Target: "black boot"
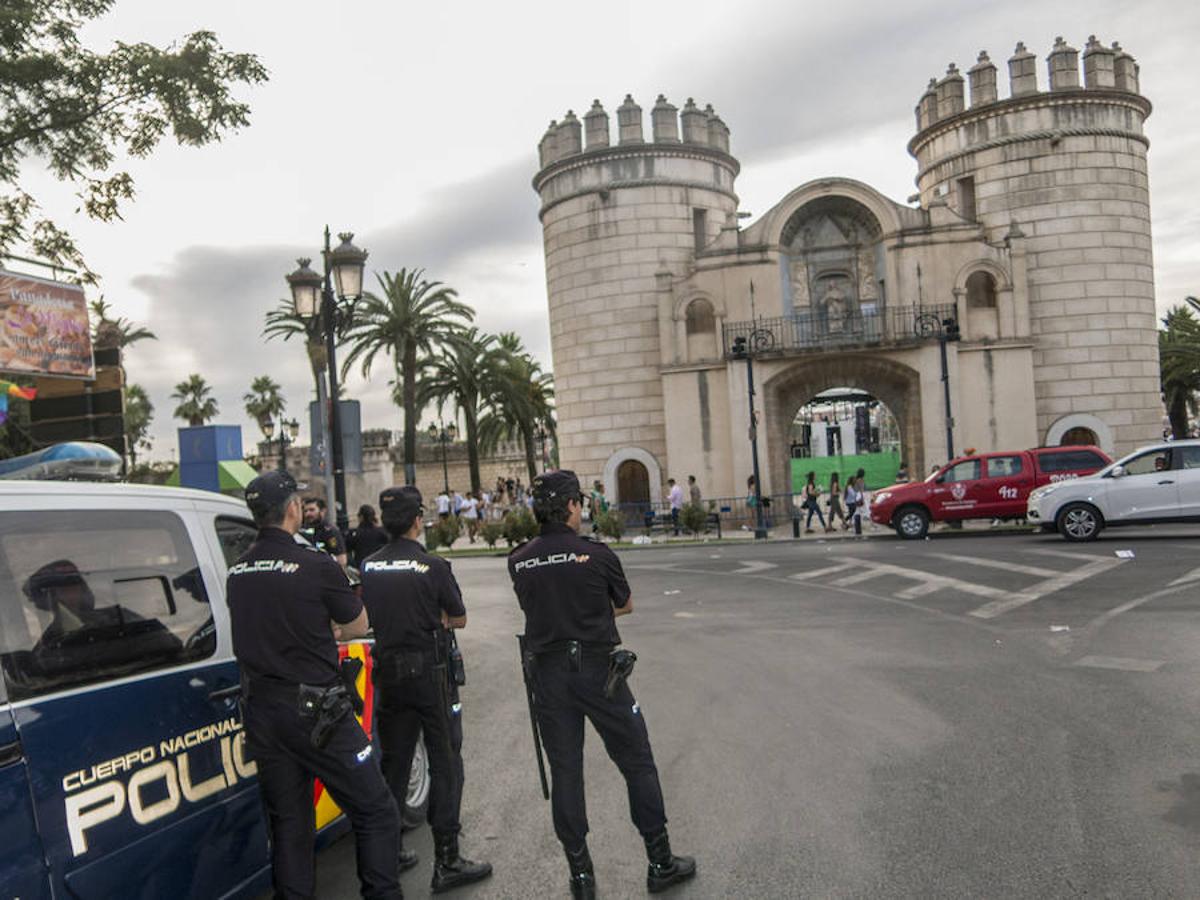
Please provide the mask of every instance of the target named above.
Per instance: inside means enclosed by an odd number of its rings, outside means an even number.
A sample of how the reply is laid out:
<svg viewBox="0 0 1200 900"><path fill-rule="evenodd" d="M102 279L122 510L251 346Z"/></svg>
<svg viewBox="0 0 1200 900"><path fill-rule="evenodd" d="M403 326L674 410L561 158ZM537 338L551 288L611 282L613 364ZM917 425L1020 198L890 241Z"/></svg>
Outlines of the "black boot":
<svg viewBox="0 0 1200 900"><path fill-rule="evenodd" d="M456 834L434 835L436 857L431 887L434 894L440 893L490 877L493 871L490 863L478 863L459 856L458 838Z"/></svg>
<svg viewBox="0 0 1200 900"><path fill-rule="evenodd" d="M649 862L647 880L648 892L655 893L661 892L694 876L696 871L695 861L692 857L673 856L668 835L665 828L656 834L644 837Z"/></svg>
<svg viewBox="0 0 1200 900"><path fill-rule="evenodd" d="M399 852L398 858L399 870L402 873L411 869L418 864L419 858L415 851L405 849L402 847Z"/></svg>
<svg viewBox="0 0 1200 900"><path fill-rule="evenodd" d="M570 889L573 900L596 900L596 881L592 861L585 843L577 851L565 850L570 870Z"/></svg>

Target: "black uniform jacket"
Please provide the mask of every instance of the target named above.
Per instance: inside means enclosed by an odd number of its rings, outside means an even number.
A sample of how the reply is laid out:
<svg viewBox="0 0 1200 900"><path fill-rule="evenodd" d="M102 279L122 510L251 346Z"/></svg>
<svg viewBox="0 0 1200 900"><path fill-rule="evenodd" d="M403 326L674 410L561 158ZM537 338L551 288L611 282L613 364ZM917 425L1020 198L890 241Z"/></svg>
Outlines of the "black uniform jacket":
<svg viewBox="0 0 1200 900"><path fill-rule="evenodd" d="M317 548L333 556L337 556L347 552L345 540L339 529L323 520L316 525L301 529L301 534L306 538Z"/></svg>
<svg viewBox="0 0 1200 900"><path fill-rule="evenodd" d="M227 599L230 609L234 653L244 673L250 677L294 684L328 685L339 677L337 645L331 630L330 620L343 624L355 620L363 609L339 563L326 553L299 543L282 528L262 528L253 546L228 570Z"/></svg>
<svg viewBox="0 0 1200 900"><path fill-rule="evenodd" d="M540 536L514 549L508 559L508 568L520 605L526 616L526 641L528 649L535 652L546 649L562 641L575 640L591 644L617 645L621 642L613 617L613 607L622 608L629 602L630 590L617 555L607 546L580 536L566 525L545 524Z"/></svg>
<svg viewBox="0 0 1200 900"><path fill-rule="evenodd" d="M431 632L442 631L441 612L452 618L467 615L461 593L448 561L427 552L420 543L399 537L364 560L360 572L363 599L374 631L376 654L385 655L390 651L431 650L433 646Z"/></svg>

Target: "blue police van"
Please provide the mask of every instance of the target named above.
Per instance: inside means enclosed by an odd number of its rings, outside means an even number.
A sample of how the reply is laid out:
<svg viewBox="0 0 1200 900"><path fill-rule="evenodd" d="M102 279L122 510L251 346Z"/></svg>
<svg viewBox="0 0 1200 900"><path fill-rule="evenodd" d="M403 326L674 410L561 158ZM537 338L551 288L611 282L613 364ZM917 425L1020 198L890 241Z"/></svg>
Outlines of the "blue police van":
<svg viewBox="0 0 1200 900"><path fill-rule="evenodd" d="M256 531L242 502L207 492L146 486L0 480L0 846L0 896L23 898L235 897L256 895L270 887L268 843L253 760L247 757L238 707L239 671L233 658L224 590L226 568L251 544ZM315 813L323 842L346 830L345 818L318 801ZM427 780L417 776L410 791L406 820L418 820L427 796Z"/></svg>

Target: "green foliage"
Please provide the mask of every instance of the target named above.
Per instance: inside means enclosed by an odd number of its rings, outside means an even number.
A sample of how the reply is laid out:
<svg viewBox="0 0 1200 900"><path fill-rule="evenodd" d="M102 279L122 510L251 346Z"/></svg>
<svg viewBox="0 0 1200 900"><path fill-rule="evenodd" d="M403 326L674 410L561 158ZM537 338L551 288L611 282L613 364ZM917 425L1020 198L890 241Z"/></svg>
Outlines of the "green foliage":
<svg viewBox="0 0 1200 900"><path fill-rule="evenodd" d="M686 530L698 535L704 531L706 527L708 512L702 503L688 503L680 510L680 522Z"/></svg>
<svg viewBox="0 0 1200 900"><path fill-rule="evenodd" d="M133 178L126 172L111 171L119 156L145 158L168 134L180 145L201 146L249 123L249 106L233 97L234 87L265 82L268 72L254 55L225 52L213 32L196 31L164 50L145 43L116 42L107 53L92 51L79 41L90 22L109 12L115 0L4 0L0 28L0 254L27 243L34 255L81 270L81 281L96 281L70 233L40 214L37 199L22 186L23 176L37 179L34 164L44 165L57 180L73 185L83 213L102 222L119 218L121 203L134 197Z"/></svg>
<svg viewBox="0 0 1200 900"><path fill-rule="evenodd" d="M321 394L318 385L327 366L327 351L322 339L319 316L307 319L297 314L292 300L281 300L274 309L267 312L262 334L268 341L278 337L287 342L293 337L300 337L304 342L310 365L310 370L313 377L315 394Z"/></svg>
<svg viewBox="0 0 1200 900"><path fill-rule="evenodd" d="M144 389L138 384L128 384L124 390L124 423L129 466L131 470L137 466L137 454L140 449L150 450L152 445L148 437L149 428L153 418L154 408Z"/></svg>
<svg viewBox="0 0 1200 900"><path fill-rule="evenodd" d="M483 540L490 548L494 549L497 542L505 536L505 530L503 524L496 522L488 522L481 527L480 534Z"/></svg>
<svg viewBox="0 0 1200 900"><path fill-rule="evenodd" d="M449 548L462 533L462 523L458 516L450 515L444 519L440 519L426 529L426 545L431 550L438 546Z"/></svg>
<svg viewBox="0 0 1200 900"><path fill-rule="evenodd" d="M127 482L145 484L164 485L173 473L176 467L173 462L155 462L131 464L126 478Z"/></svg>
<svg viewBox="0 0 1200 900"><path fill-rule="evenodd" d="M515 546L531 539L537 535L539 530L535 517L527 508L520 506L510 510L505 515L502 523L503 535L509 546Z"/></svg>
<svg viewBox="0 0 1200 900"><path fill-rule="evenodd" d="M544 372L534 358L525 350L519 337L512 332L498 334L496 341L499 353L497 377L494 390L489 400L489 412L480 419L480 444L485 453L492 451L504 440L520 440L524 447L530 482L538 475L535 447L537 430L543 429L550 444L550 456L556 456L553 446L556 439L553 378L552 373Z"/></svg>
<svg viewBox="0 0 1200 900"><path fill-rule="evenodd" d="M602 512L594 519L598 532L602 535L619 541L625 529L625 522L619 511L611 507Z"/></svg>
<svg viewBox="0 0 1200 900"><path fill-rule="evenodd" d="M217 401L210 396L211 388L200 374L190 374L188 379L176 385L171 397L179 403L173 413L174 417L187 421L191 427L202 426L208 421L216 417L219 411Z"/></svg>
<svg viewBox="0 0 1200 900"><path fill-rule="evenodd" d="M1197 396L1200 391L1200 321L1191 309L1200 309L1189 297L1189 306L1177 306L1171 309L1163 320L1164 328L1158 332L1162 389L1173 432L1176 438L1187 438L1189 414L1194 417L1198 412Z"/></svg>
<svg viewBox="0 0 1200 900"><path fill-rule="evenodd" d="M268 375L262 375L253 379L250 390L243 397L245 411L251 419L261 424L260 419L265 418L273 420L279 417L284 411L286 404L281 393L281 386Z"/></svg>
<svg viewBox="0 0 1200 900"><path fill-rule="evenodd" d="M95 321L93 325L92 338L94 345L98 347L110 347L115 346L121 349L142 340L157 340L156 335L145 327L137 326L122 317L113 318L109 316L112 307L102 298L90 302L89 307Z"/></svg>

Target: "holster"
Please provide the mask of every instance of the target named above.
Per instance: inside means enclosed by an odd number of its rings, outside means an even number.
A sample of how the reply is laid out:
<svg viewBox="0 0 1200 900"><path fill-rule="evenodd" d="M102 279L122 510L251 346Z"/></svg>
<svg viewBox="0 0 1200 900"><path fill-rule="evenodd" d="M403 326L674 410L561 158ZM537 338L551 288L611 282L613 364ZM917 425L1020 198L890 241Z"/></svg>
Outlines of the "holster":
<svg viewBox="0 0 1200 900"><path fill-rule="evenodd" d="M637 659L636 653L622 649L614 651L610 656L608 672L604 688L604 697L609 700L614 699L616 693L632 672Z"/></svg>
<svg viewBox="0 0 1200 900"><path fill-rule="evenodd" d="M323 749L328 743L334 728L345 716L353 712L353 706L345 686L340 684L330 687L324 688L300 684L297 693L298 711L303 718L315 720L309 737L312 745L318 749Z"/></svg>

